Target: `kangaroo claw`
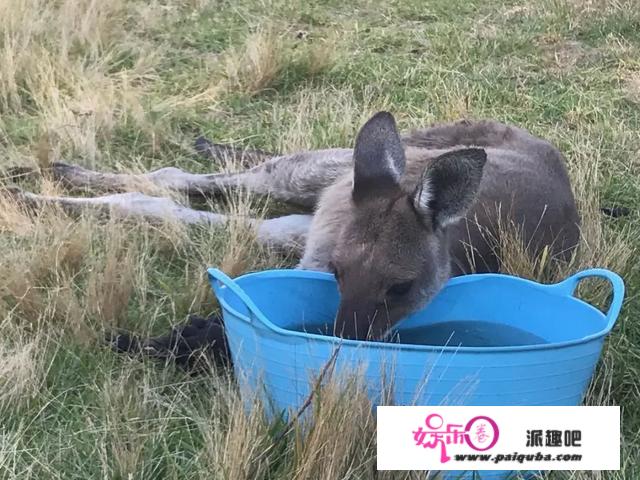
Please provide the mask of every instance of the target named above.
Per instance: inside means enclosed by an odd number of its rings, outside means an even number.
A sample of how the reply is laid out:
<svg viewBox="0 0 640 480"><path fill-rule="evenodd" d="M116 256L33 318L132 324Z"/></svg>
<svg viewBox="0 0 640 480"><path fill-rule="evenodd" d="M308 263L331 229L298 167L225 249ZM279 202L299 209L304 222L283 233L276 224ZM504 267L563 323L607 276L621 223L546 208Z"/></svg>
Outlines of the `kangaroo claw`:
<svg viewBox="0 0 640 480"><path fill-rule="evenodd" d="M37 199L35 195L25 191L18 187L12 186L4 187L0 190L0 195L32 213L38 213L42 207L42 203Z"/></svg>
<svg viewBox="0 0 640 480"><path fill-rule="evenodd" d="M15 181L24 180L37 177L40 175L40 170L36 168L20 166L11 167L3 171L1 175L5 180Z"/></svg>

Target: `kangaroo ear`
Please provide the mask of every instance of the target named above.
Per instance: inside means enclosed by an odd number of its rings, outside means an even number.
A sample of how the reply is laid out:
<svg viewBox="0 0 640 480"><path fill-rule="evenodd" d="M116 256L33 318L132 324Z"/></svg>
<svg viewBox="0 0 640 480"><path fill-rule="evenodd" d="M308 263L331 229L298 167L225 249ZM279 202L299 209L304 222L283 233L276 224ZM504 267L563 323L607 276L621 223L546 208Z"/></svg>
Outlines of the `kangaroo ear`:
<svg viewBox="0 0 640 480"><path fill-rule="evenodd" d="M414 207L421 216L433 222L434 228L442 228L462 218L473 203L477 194L487 156L485 150L477 148L469 148L446 153L434 159L425 169L412 198Z"/></svg>
<svg viewBox="0 0 640 480"><path fill-rule="evenodd" d="M366 122L357 135L354 153L354 173L353 196L355 202L363 198L375 196L389 190L398 190L405 167L405 158L404 151L393 116L387 112L379 112Z"/></svg>

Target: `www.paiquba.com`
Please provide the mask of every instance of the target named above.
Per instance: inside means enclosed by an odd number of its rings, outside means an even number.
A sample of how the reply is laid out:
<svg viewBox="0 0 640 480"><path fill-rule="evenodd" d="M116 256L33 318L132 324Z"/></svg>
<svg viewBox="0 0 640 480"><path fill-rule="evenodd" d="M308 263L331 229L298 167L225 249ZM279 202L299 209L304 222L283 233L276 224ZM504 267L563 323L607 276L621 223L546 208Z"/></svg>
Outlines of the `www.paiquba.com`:
<svg viewBox="0 0 640 480"><path fill-rule="evenodd" d="M455 461L484 461L496 463L505 462L516 462L521 463L535 461L579 461L583 458L581 454L545 454L538 452L535 454L520 454L516 453L508 454L458 454L454 455Z"/></svg>

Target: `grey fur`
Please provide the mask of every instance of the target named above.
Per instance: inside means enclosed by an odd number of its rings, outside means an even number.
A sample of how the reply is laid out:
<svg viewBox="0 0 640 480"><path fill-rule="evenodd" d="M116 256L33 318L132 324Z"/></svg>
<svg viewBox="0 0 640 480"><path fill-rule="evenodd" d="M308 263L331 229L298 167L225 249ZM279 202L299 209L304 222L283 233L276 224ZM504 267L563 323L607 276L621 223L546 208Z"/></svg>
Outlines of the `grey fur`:
<svg viewBox="0 0 640 480"><path fill-rule="evenodd" d="M355 150L333 149L278 156L241 173L196 175L172 168L141 175L100 173L62 164L53 165L54 176L72 187L102 191L124 191L141 180L191 195L220 195L232 188L241 188L296 205L306 212L315 207L314 215L295 215L262 221L248 220L257 230L259 240L274 247L303 253L298 267L337 272L342 298L335 332L346 337L380 337L401 317L421 307L434 296L450 276L475 271L498 271L499 265L494 240L499 235L501 222L513 223L522 229L524 240L533 255L548 245L555 256L564 258L578 245L579 219L563 158L557 148L521 129L492 121L462 122L440 125L398 136L392 116L381 112L368 122L358 136ZM49 198L23 193L18 195L27 202L55 202L71 210L99 209L126 215L160 219L172 216L187 223L225 223L226 216L193 210L166 199L137 194L120 194L91 198ZM210 150L212 156L222 148Z"/></svg>

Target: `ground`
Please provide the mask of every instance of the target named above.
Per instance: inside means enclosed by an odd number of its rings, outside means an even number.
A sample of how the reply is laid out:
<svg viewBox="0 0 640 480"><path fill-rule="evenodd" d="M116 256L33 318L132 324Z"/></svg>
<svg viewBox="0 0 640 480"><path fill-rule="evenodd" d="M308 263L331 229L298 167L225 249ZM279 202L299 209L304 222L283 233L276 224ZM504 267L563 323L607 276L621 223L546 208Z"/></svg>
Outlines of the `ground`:
<svg viewBox="0 0 640 480"><path fill-rule="evenodd" d="M64 189L47 178L47 167L53 159L104 170L141 171L170 165L204 173L231 167L196 156L192 145L196 136L274 151L352 145L357 129L370 114L383 108L392 111L403 129L451 119L488 117L520 125L554 142L566 156L585 221L582 254L570 267L603 266L623 274L628 290L623 312L610 338L587 403L622 405L622 469L618 472L557 472L549 478L594 479L640 479L640 311L637 251L640 219L640 6L637 0L529 0L525 1L433 0L325 2L168 0L6 0L0 3L0 167L5 173L2 182L38 192L63 193ZM238 224L225 229L185 228L175 224L143 225L92 218L72 219L51 208L32 218L9 199L2 199L0 215L0 479L185 478L290 479L323 478L422 478L417 473L375 473L375 436L370 411L357 392L326 391L316 401L316 422L281 437L279 427L264 423L258 411L248 417L239 406L237 394L225 376L190 377L174 369L122 358L103 346L103 334L117 327L155 334L192 313L207 315L217 308L204 276L205 266L220 266L231 275L262 267L292 264L291 260L260 249ZM547 270L544 259L532 262L515 253L504 265L508 271L539 279ZM239 195L230 203L210 206L237 213L273 212L275 208ZM616 219L602 217L598 206L629 206L630 215ZM16 178L13 167L41 167L43 176Z"/></svg>

